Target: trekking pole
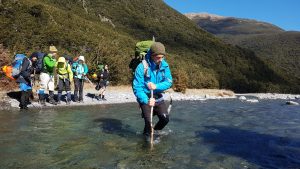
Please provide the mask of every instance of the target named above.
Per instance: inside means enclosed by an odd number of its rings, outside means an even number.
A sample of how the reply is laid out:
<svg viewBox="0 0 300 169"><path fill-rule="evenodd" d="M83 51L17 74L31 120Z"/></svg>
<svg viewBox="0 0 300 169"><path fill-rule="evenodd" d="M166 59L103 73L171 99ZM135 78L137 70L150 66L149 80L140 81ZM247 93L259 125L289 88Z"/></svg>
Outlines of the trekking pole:
<svg viewBox="0 0 300 169"><path fill-rule="evenodd" d="M167 110L168 116L170 114L172 106L172 102L173 102L171 94L170 95L170 102Z"/></svg>
<svg viewBox="0 0 300 169"><path fill-rule="evenodd" d="M153 110L154 106L151 106L150 119L151 127L150 140L150 144L151 148L150 146L151 150L153 147L153 138L154 130L153 132L154 128L153 130L153 123L152 125L153 121L152 123L153 119ZM153 90L151 90L151 98L149 99L153 99Z"/></svg>
<svg viewBox="0 0 300 169"><path fill-rule="evenodd" d="M85 81L86 79L92 86L93 84L90 80L89 78L85 77Z"/></svg>
<svg viewBox="0 0 300 169"><path fill-rule="evenodd" d="M35 68L33 72L32 83L32 87L35 86L35 79L36 71Z"/></svg>

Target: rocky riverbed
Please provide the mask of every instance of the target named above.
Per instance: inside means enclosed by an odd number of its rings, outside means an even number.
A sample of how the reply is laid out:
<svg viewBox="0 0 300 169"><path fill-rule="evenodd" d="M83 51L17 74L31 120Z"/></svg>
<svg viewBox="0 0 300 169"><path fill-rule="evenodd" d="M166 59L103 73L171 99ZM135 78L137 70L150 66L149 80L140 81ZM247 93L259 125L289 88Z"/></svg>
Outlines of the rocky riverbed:
<svg viewBox="0 0 300 169"><path fill-rule="evenodd" d="M165 100L169 100L172 98L173 101L188 100L196 100L219 99L231 99L238 98L241 100L253 103L257 102L262 99L274 99L295 100L297 103L300 95L284 94L263 93L243 94L236 94L233 92L228 90L208 89L187 89L186 93L179 93L172 90L168 90L165 94ZM106 93L106 101L97 99L98 93L92 86L86 85L84 92L84 102L82 103L72 102L68 105L62 99L62 103L58 105L53 105L46 103L47 107L59 106L82 106L86 105L109 104L116 104L125 103L136 102L136 99L134 95L130 86L109 86ZM2 110L18 108L19 103L18 98L18 92L8 92L2 91L0 95L1 99L0 105ZM43 107L37 102L33 100L28 107L37 108Z"/></svg>

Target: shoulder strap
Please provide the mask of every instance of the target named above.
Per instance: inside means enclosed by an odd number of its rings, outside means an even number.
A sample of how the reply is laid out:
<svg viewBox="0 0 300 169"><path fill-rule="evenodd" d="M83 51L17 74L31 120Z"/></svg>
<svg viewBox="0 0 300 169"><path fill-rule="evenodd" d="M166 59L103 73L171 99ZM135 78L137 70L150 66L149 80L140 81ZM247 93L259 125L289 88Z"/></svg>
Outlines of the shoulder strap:
<svg viewBox="0 0 300 169"><path fill-rule="evenodd" d="M143 58L142 63L144 67L144 76L148 76L148 70L149 66L146 60L144 59Z"/></svg>

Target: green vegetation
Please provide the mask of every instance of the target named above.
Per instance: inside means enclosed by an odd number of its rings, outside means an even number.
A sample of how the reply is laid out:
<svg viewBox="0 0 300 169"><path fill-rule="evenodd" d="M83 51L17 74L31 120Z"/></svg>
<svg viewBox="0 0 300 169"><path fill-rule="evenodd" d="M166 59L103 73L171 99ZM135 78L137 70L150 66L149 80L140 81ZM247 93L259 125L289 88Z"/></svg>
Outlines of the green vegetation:
<svg viewBox="0 0 300 169"><path fill-rule="evenodd" d="M275 70L284 76L288 80L296 84L300 85L300 32L284 32L282 33L261 35L244 37L235 37L235 43L243 47L254 51L265 63L269 63Z"/></svg>
<svg viewBox="0 0 300 169"><path fill-rule="evenodd" d="M134 53L135 43L141 40L147 40L155 36L156 40L165 44L168 52L167 59L174 73L175 87L184 89L185 87L194 88L222 88L231 89L237 92L299 92L300 88L292 82L288 81L272 67L264 62L251 51L227 44L210 34L200 29L191 21L159 0L70 0L66 1L56 0L23 0L7 1L3 0L0 6L0 42L13 53L26 50L31 52L39 48L46 52L50 44L57 46L61 55L65 53L75 56L81 54L86 56L89 67L94 68L97 63L106 63L110 65L113 84L130 84L131 74L128 65Z"/></svg>
<svg viewBox="0 0 300 169"><path fill-rule="evenodd" d="M293 89L299 89L300 83L300 64L299 60L300 56L300 32L286 32L279 28L271 24L267 23L260 22L253 20L234 18L227 18L215 21L208 18L203 17L195 15L192 19L195 22L202 28L214 34L223 39L226 43L238 46L240 46L253 52L264 64L269 66L276 74L281 76L286 82L292 84L283 91L294 91ZM266 88L272 91L281 90L279 86L272 84L268 84Z"/></svg>

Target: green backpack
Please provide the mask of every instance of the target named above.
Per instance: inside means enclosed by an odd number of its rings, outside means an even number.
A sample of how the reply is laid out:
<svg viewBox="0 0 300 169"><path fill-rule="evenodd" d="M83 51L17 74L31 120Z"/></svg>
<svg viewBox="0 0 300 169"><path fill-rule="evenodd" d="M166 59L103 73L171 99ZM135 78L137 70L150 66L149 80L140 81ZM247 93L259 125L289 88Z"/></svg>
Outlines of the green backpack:
<svg viewBox="0 0 300 169"><path fill-rule="evenodd" d="M132 71L133 75L134 73L136 68L145 58L145 56L153 43L155 42L151 40L146 40L148 41L141 41L136 43L135 50L135 56L131 61L129 65L129 67ZM145 68L145 65L144 66Z"/></svg>

